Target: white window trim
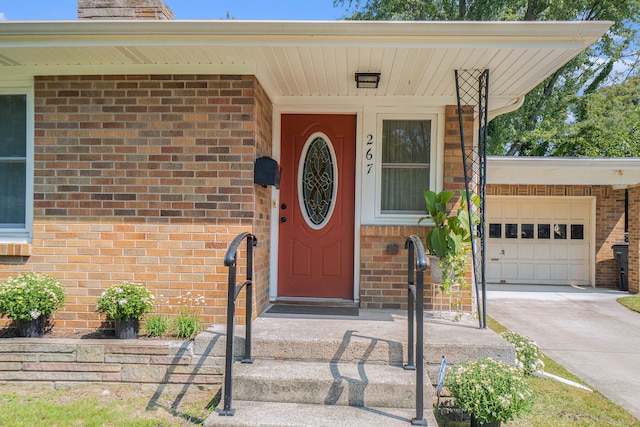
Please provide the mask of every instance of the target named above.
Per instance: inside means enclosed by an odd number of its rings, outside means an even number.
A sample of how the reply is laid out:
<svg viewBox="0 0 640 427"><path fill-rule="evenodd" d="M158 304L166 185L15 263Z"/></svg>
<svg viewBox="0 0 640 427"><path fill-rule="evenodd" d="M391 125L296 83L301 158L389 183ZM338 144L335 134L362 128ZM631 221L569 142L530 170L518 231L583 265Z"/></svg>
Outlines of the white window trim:
<svg viewBox="0 0 640 427"><path fill-rule="evenodd" d="M26 187L25 208L25 228L2 228L0 225L0 243L31 243L33 235L33 205L34 183L34 118L35 114L34 107L34 90L32 82L18 84L15 80L14 81L0 82L0 95L26 95Z"/></svg>
<svg viewBox="0 0 640 427"><path fill-rule="evenodd" d="M432 124L431 133L430 180L429 189L437 191L442 187L443 173L443 161L445 109L426 109L372 108L364 111L363 128L361 142L362 152L361 156L362 168L362 224L377 225L417 225L419 218L426 215L426 206L424 213L403 214L399 213L382 213L381 208L381 189L382 163L381 159L382 147L382 128L383 120L431 120ZM368 159L368 152L372 158Z"/></svg>

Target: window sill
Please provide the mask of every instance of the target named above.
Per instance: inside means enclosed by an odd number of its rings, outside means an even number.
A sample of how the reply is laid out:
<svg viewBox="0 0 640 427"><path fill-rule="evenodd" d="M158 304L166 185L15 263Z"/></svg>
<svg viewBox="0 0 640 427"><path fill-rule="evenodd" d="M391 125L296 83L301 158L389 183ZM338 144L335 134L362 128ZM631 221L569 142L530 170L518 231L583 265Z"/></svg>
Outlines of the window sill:
<svg viewBox="0 0 640 427"><path fill-rule="evenodd" d="M0 256L32 256L32 244L26 243L0 243Z"/></svg>

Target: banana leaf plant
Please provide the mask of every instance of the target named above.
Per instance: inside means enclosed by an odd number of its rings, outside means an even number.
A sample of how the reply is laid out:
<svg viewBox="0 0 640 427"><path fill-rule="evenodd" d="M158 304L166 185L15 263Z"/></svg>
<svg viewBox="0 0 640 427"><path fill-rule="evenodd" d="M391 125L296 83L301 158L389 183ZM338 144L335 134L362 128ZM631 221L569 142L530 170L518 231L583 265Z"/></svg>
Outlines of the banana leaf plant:
<svg viewBox="0 0 640 427"><path fill-rule="evenodd" d="M451 285L455 284L466 285L467 257L472 236L470 228L481 221L477 213L473 212L470 223L467 207L467 198L466 191L460 191L461 200L459 209L453 213L449 211L448 204L456 193L452 191L442 191L438 193L425 189L424 194L428 215L420 218L418 224L429 219L433 220L435 226L429 229L426 236L425 245L428 253L437 257L439 266L442 271L442 278L434 277L435 282L440 284L441 290L446 293L450 292ZM471 193L469 199L478 208L480 201L479 196Z"/></svg>

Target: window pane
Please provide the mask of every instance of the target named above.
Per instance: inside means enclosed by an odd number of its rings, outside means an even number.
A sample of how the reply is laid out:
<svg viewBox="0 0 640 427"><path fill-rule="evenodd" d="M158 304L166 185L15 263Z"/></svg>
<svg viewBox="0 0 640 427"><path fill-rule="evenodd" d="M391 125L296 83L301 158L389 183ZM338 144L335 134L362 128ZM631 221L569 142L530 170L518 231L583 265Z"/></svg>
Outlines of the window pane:
<svg viewBox="0 0 640 427"><path fill-rule="evenodd" d="M383 127L382 150L382 163L419 163L428 164L430 159L431 120L383 120Z"/></svg>
<svg viewBox="0 0 640 427"><path fill-rule="evenodd" d="M580 224L572 224L571 227L571 239L578 240L580 240L584 239L584 225Z"/></svg>
<svg viewBox="0 0 640 427"><path fill-rule="evenodd" d="M492 238L502 238L502 224L498 223L492 223L490 224L489 225L489 237Z"/></svg>
<svg viewBox="0 0 640 427"><path fill-rule="evenodd" d="M429 168L382 168L381 210L388 212L424 212L426 208L423 191L429 188Z"/></svg>
<svg viewBox="0 0 640 427"><path fill-rule="evenodd" d="M0 157L15 157L22 158L26 157L26 95L0 95Z"/></svg>
<svg viewBox="0 0 640 427"><path fill-rule="evenodd" d="M383 120L382 151L381 202L381 211L388 213L421 213L426 211L423 191L429 188L431 137L431 120Z"/></svg>
<svg viewBox="0 0 640 427"><path fill-rule="evenodd" d="M505 238L518 238L518 224L506 224L505 227Z"/></svg>
<svg viewBox="0 0 640 427"><path fill-rule="evenodd" d="M26 185L26 170L25 163L21 162L0 162L0 183L11 183L11 185L0 185L0 227L9 228L23 228L25 225L25 207Z"/></svg>
<svg viewBox="0 0 640 427"><path fill-rule="evenodd" d="M550 229L550 224L539 224L538 227L538 239L550 239L550 234L551 236Z"/></svg>
<svg viewBox="0 0 640 427"><path fill-rule="evenodd" d="M534 225L532 224L522 224L521 227L521 238L524 239L533 239L534 237Z"/></svg>
<svg viewBox="0 0 640 427"><path fill-rule="evenodd" d="M555 224L554 227L554 239L567 239L567 225L565 224Z"/></svg>

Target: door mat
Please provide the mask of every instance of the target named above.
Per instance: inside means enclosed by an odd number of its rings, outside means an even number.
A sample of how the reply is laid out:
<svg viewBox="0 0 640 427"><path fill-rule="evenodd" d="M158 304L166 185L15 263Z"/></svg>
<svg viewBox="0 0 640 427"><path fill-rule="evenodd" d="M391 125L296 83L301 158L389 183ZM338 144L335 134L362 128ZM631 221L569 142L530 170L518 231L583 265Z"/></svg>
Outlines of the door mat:
<svg viewBox="0 0 640 427"><path fill-rule="evenodd" d="M272 314L291 314L314 315L324 315L347 316L359 316L359 307L337 306L302 305L282 304L274 304L265 312Z"/></svg>

